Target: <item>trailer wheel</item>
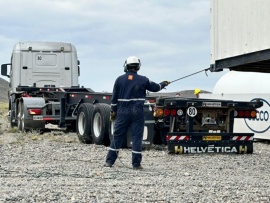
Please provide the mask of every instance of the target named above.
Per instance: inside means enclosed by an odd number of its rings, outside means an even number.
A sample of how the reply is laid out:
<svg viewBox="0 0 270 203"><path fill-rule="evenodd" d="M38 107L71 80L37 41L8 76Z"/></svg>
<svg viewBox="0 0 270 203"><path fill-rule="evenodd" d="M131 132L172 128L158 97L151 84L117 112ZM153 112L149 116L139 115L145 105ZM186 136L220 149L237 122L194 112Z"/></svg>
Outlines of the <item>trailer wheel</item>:
<svg viewBox="0 0 270 203"><path fill-rule="evenodd" d="M19 130L22 130L22 118L23 106L22 108L23 103L21 100L18 104L18 108L16 109L18 109L17 114L17 126Z"/></svg>
<svg viewBox="0 0 270 203"><path fill-rule="evenodd" d="M109 105L104 103L99 103L101 104L96 104L94 105L95 107L93 114L92 125L92 134L93 140L95 144L100 145L105 144L103 145L108 146L110 142L109 134L110 122L110 111L111 109Z"/></svg>
<svg viewBox="0 0 270 203"><path fill-rule="evenodd" d="M77 128L76 129L78 137L81 142L86 144L90 144L92 143L91 130L91 121L94 108L94 107L92 104L88 103L83 103L85 104L81 104L78 110L77 118L76 120L76 124Z"/></svg>

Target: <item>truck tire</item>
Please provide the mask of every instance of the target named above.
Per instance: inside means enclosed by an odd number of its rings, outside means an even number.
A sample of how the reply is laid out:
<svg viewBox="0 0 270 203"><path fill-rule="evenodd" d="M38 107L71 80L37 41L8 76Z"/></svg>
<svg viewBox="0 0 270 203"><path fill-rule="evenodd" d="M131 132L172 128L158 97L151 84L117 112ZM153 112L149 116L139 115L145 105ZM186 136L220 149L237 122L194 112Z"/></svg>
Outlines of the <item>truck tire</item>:
<svg viewBox="0 0 270 203"><path fill-rule="evenodd" d="M76 129L78 137L79 140L83 143L87 144L91 144L92 143L92 139L91 132L92 131L91 124L92 115L94 110L94 106L92 104L88 103L84 103L82 104L81 104L78 110L78 112L76 122Z"/></svg>
<svg viewBox="0 0 270 203"><path fill-rule="evenodd" d="M17 126L20 131L22 130L22 119L23 105L22 107L23 103L24 102L20 101L18 102L17 115Z"/></svg>
<svg viewBox="0 0 270 203"><path fill-rule="evenodd" d="M103 103L98 103L94 105L95 108L93 113L92 122L92 134L93 142L98 145L103 145L108 146L110 143L109 133L110 123L110 109L111 111L110 105Z"/></svg>
<svg viewBox="0 0 270 203"><path fill-rule="evenodd" d="M24 102L22 101L21 100L18 104L17 120L18 128L19 130L23 132L26 132L30 129L26 129L25 124L25 117L24 106Z"/></svg>

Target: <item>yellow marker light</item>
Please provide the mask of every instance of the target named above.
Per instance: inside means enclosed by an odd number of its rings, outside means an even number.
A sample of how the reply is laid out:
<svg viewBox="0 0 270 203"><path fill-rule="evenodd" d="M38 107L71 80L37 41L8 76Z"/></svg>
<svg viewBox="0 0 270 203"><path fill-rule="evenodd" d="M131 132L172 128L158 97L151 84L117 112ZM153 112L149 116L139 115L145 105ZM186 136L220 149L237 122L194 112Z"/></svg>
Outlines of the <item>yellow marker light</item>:
<svg viewBox="0 0 270 203"><path fill-rule="evenodd" d="M251 114L250 114L252 118L256 118L257 112L255 111L251 111Z"/></svg>
<svg viewBox="0 0 270 203"><path fill-rule="evenodd" d="M162 109L158 109L156 110L157 116L163 116L163 110Z"/></svg>

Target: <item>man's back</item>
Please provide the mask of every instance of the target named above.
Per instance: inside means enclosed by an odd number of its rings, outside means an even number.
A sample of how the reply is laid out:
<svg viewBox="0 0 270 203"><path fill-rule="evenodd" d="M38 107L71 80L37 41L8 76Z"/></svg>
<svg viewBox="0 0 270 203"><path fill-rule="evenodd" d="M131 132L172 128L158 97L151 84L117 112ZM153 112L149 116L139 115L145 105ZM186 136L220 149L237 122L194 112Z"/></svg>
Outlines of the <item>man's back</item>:
<svg viewBox="0 0 270 203"><path fill-rule="evenodd" d="M148 90L154 92L161 90L161 85L153 82L150 82L148 78L144 76L138 75L136 71L131 70L118 77L115 83L113 91L112 103L118 103L118 107L129 106L134 106L143 107L146 95L146 90Z"/></svg>

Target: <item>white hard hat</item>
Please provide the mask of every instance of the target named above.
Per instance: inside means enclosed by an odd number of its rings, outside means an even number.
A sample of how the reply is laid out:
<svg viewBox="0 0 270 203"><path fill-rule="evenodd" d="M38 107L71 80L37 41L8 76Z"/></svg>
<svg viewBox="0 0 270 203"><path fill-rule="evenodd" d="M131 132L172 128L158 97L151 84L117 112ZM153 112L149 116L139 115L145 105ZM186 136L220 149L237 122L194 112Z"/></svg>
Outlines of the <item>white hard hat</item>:
<svg viewBox="0 0 270 203"><path fill-rule="evenodd" d="M126 60L124 64L124 71L126 72L128 68L126 67L128 66L132 66L130 67L134 66L135 68L133 69L138 70L139 70L141 65L140 59L138 57L134 56L129 56Z"/></svg>
<svg viewBox="0 0 270 203"><path fill-rule="evenodd" d="M140 64L140 61L138 57L134 56L129 56L126 61L126 63L127 65L132 64Z"/></svg>

